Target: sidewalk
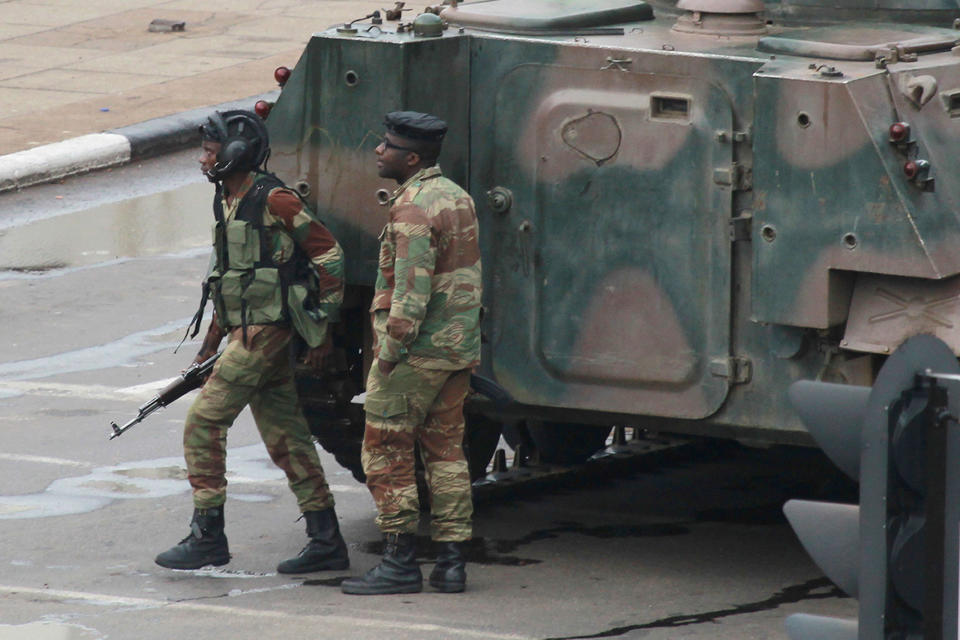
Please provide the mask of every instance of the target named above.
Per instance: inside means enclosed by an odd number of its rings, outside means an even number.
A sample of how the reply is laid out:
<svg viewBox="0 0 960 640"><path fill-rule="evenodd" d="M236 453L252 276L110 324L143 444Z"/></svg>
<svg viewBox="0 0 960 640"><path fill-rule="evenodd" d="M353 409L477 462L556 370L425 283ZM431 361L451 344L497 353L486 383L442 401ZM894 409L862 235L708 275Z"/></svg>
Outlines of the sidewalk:
<svg viewBox="0 0 960 640"><path fill-rule="evenodd" d="M76 146L105 145L103 137L83 135L121 129L124 135L145 121L258 95L278 89L272 73L280 64L293 68L312 33L341 22L356 19L392 2L337 0L83 0L0 0L0 165L11 154L78 137L77 143L53 148L53 153L76 153ZM152 20L184 22L184 31L149 31ZM15 164L38 155L18 153L12 160Z"/></svg>

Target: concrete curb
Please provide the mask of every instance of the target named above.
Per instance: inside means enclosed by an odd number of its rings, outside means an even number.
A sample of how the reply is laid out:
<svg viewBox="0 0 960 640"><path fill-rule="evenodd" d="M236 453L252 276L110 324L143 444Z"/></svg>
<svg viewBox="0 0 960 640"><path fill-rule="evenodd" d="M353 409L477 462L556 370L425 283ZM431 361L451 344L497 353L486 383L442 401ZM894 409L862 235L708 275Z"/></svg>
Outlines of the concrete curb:
<svg viewBox="0 0 960 640"><path fill-rule="evenodd" d="M256 96L212 106L195 109L96 134L90 134L6 155L0 157L0 193L30 186L93 170L116 166L143 159L199 143L198 128L214 110L251 109L258 100L275 101L280 94L278 90Z"/></svg>

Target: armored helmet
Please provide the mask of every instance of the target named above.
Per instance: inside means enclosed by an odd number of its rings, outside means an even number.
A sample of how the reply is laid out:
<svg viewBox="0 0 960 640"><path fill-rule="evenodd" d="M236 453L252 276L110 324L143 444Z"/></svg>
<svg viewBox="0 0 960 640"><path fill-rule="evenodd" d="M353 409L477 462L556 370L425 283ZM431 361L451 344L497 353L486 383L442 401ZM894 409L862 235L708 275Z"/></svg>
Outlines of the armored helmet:
<svg viewBox="0 0 960 640"><path fill-rule="evenodd" d="M223 112L215 111L208 118L207 122L200 126L201 137L205 140L221 143L221 147L217 157L217 161L212 170L208 171L208 178L212 181L219 181L228 175L241 171L249 171L259 168L267 159L269 152L269 138L263 120L253 112L244 110L231 110Z"/></svg>

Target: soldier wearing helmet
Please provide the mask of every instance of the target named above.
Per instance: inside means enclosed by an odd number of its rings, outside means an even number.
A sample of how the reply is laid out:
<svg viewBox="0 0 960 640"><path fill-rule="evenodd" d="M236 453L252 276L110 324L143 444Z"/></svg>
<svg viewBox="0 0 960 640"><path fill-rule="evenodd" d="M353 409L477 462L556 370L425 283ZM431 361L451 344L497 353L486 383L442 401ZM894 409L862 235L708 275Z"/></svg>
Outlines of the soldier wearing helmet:
<svg viewBox="0 0 960 640"><path fill-rule="evenodd" d="M331 346L328 324L337 320L343 293L343 256L339 244L290 189L262 167L270 151L266 128L258 115L247 111L215 112L201 128L202 151L199 159L203 173L217 186L214 201L214 251L201 305L191 325L196 336L207 297L214 303L214 316L195 362L202 362L215 354L225 334L230 339L187 415L184 434L185 459L195 507L189 536L156 557L156 564L176 570L226 564L230 558L224 524L226 432L241 410L248 404L272 460L283 469L305 519L309 541L299 555L278 564L280 573L296 573L349 567L347 549L339 530L334 504L311 434L299 406L289 351L296 342L306 343L306 363L318 367Z"/></svg>
<svg viewBox="0 0 960 640"><path fill-rule="evenodd" d="M375 362L369 371L365 404L367 421L361 457L369 488L378 509L377 523L385 537L384 560L365 575L342 582L343 592L358 595L420 592L423 578L416 560L415 535L418 528L419 509L415 470L415 445L419 444L430 496L431 536L439 548L436 564L429 577L429 584L443 593L464 591L466 576L462 543L471 538L473 512L469 471L462 445L465 430L463 407L471 371L480 361L481 265L475 207L470 195L442 174L436 163L448 125L433 115L413 112L392 112L385 119L386 134L376 150L379 175L399 183L390 200L389 219L381 236L379 269L371 311L375 338Z"/></svg>

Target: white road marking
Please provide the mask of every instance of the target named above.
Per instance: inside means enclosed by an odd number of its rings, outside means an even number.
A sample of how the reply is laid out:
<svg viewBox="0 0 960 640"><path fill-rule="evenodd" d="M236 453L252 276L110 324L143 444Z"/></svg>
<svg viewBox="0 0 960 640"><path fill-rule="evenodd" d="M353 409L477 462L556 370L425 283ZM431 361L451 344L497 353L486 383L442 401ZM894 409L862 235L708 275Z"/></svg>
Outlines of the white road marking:
<svg viewBox="0 0 960 640"><path fill-rule="evenodd" d="M175 376L170 378L154 381L138 385L117 389L117 393L134 396L147 396L151 398L173 381L178 379L181 376Z"/></svg>
<svg viewBox="0 0 960 640"><path fill-rule="evenodd" d="M79 601L95 605L112 605L139 608L212 613L223 615L282 620L298 619L306 623L336 623L358 627L388 630L399 630L443 633L447 637L477 638L489 640L534 640L531 636L465 629L459 629L438 624L406 622L339 615L298 614L285 611L262 610L220 605L110 595L68 590L42 589L9 585L0 585L0 594L13 596L20 595L36 598ZM283 588L291 588L285 584Z"/></svg>
<svg viewBox="0 0 960 640"><path fill-rule="evenodd" d="M53 383L46 383L31 381L0 381L0 391L9 391L17 394L36 395L67 398L77 398L103 400L117 400L118 389L102 385L88 385Z"/></svg>
<svg viewBox="0 0 960 640"><path fill-rule="evenodd" d="M365 494L369 491L365 484L359 483L350 485L332 484L329 485L330 491L334 493L361 493Z"/></svg>
<svg viewBox="0 0 960 640"><path fill-rule="evenodd" d="M21 454L0 453L0 460L8 460L22 462L29 462L50 464L64 466L71 466L88 468L94 466L90 463L59 458Z"/></svg>
<svg viewBox="0 0 960 640"><path fill-rule="evenodd" d="M46 379L55 374L59 375L88 372L118 367L136 367L139 359L176 346L176 336L181 335L190 318L186 318L169 322L161 326L125 336L113 342L55 354L34 359L0 363L0 381L21 381Z"/></svg>
<svg viewBox="0 0 960 640"><path fill-rule="evenodd" d="M10 395L35 395L66 398L124 401L131 399L150 400L161 390L178 377L172 377L129 387L117 388L101 385L90 385L59 383L49 383L33 381L0 381L0 394L6 392Z"/></svg>

